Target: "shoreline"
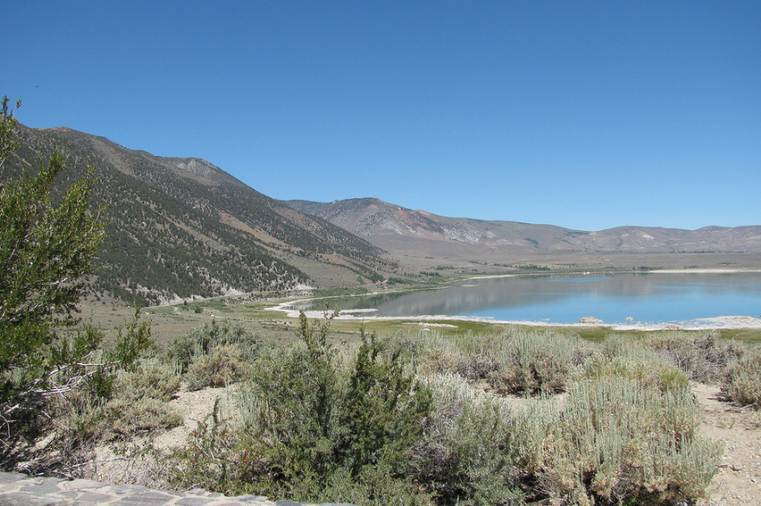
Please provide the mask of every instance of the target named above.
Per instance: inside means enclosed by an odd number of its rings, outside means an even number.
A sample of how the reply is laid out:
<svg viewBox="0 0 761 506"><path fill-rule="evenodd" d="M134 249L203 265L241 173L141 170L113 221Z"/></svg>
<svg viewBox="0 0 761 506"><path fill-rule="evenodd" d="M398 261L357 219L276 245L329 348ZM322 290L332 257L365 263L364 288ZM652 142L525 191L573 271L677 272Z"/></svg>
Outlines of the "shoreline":
<svg viewBox="0 0 761 506"><path fill-rule="evenodd" d="M401 316L376 316L369 314L378 311L374 308L341 310L335 319L347 321L375 321L432 322L441 321L482 323L498 325L516 325L553 328L606 328L611 330L632 331L686 330L691 331L728 329L736 330L743 329L761 329L761 318L749 316L729 315L702 318L686 321L651 323L629 323L581 322L567 323L524 320L501 320L489 317L475 317L463 315L423 315ZM575 275L623 274L627 273L648 274L721 274L761 273L761 269L723 269L696 268L692 269L665 269L645 271L626 271L610 272L596 271L553 273L519 273L473 276L461 279L455 283L471 280L494 279L554 274ZM281 302L265 309L285 313L286 317L297 318L300 311L291 307L295 304L333 298L340 296L304 297L303 298ZM344 295L339 297L357 297L387 293L396 293L417 290L413 289L398 289L358 294ZM328 312L321 310L308 310L304 312L308 318L323 318ZM441 289L455 284L448 284L424 289Z"/></svg>
<svg viewBox="0 0 761 506"><path fill-rule="evenodd" d="M734 330L745 329L761 329L761 318L748 316L732 315L703 318L681 322L645 323L629 323L625 324L617 323L596 322L584 323L580 322L566 323L523 320L502 320L486 317L476 317L461 315L427 315L405 316L373 316L368 314L378 310L369 308L340 311L335 319L341 321L354 321L359 322L372 321L427 322L435 323L443 321L481 323L500 325L517 325L535 327L560 328L606 328L611 330L630 331L636 330L645 331L680 330L692 331L730 329ZM300 311L287 306L297 302L305 302L312 299L303 299L283 302L265 309L282 312L289 318L298 318ZM322 318L332 312L321 310L308 310L303 313L309 318Z"/></svg>
<svg viewBox="0 0 761 506"><path fill-rule="evenodd" d="M472 280L495 279L518 277L562 275L574 276L591 275L608 275L631 274L730 274L753 273L761 273L761 269L749 268L687 268L685 269L660 269L638 270L633 269L608 271L602 270L572 271L547 271L535 272L476 275L463 278L463 280Z"/></svg>

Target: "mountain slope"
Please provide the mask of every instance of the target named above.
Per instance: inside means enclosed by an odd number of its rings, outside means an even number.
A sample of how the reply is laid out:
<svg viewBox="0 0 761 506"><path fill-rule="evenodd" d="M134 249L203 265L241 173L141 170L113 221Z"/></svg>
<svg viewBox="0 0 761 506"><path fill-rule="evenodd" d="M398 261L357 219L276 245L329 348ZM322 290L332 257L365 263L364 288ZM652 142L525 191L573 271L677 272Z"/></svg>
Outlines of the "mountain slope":
<svg viewBox="0 0 761 506"><path fill-rule="evenodd" d="M103 138L64 128L32 129L19 125L20 148L4 169L3 179L12 178L21 170L34 170L55 148L66 155L68 169L61 184L82 175L86 166L93 166L100 181L96 191L96 205L104 204L108 226L95 286L98 291L127 299L134 295L146 302L195 295L209 296L236 291L281 290L304 284L342 284L360 275L371 278L388 265L380 257L380 249L323 219L302 213L252 189L214 165L198 158L167 158L125 148Z"/></svg>
<svg viewBox="0 0 761 506"><path fill-rule="evenodd" d="M687 230L652 227L620 227L597 231L580 231L555 226L506 221L491 221L439 216L425 211L413 210L372 198L360 198L324 203L305 201L288 201L293 208L327 220L397 255L409 255L416 251L421 254L475 260L483 257L527 260L531 258L552 255L559 258L565 255L638 254L679 254L722 253L761 254L761 226L734 227L707 227L695 230Z"/></svg>

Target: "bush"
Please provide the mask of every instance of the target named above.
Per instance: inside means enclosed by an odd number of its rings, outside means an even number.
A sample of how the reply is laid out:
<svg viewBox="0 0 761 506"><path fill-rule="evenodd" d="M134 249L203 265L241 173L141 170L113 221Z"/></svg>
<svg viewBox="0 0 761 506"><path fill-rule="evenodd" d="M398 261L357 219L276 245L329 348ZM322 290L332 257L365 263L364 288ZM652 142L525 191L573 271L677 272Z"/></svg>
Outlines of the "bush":
<svg viewBox="0 0 761 506"><path fill-rule="evenodd" d="M257 337L245 328L239 325L225 323L219 324L214 320L205 325L177 338L170 344L168 352L169 358L178 364L182 373L186 372L190 364L196 357L209 354L213 348L221 345L230 344L236 345L244 358L248 362L253 362L259 349L259 342Z"/></svg>
<svg viewBox="0 0 761 506"><path fill-rule="evenodd" d="M510 416L504 400L492 395L476 391L457 375L448 374L430 378L427 383L433 394L433 411L427 420L424 436L415 447L411 459L411 477L430 491L438 504L512 504L522 502L522 495L517 486L518 472L512 461L509 447L505 444L508 438Z"/></svg>
<svg viewBox="0 0 761 506"><path fill-rule="evenodd" d="M181 415L166 403L179 386L178 378L170 368L153 360L141 360L132 371L118 371L115 376L105 374L96 381L98 383L113 379L107 388L92 386L78 389L56 399L52 404L49 411L52 417L52 429L47 440L41 443L30 461L29 470L59 473L65 476L81 476L83 462L92 460L95 447L101 442L126 441L137 435L143 435L157 430L175 427L183 422Z"/></svg>
<svg viewBox="0 0 761 506"><path fill-rule="evenodd" d="M707 383L721 381L727 365L743 356L744 348L733 342L719 341L714 333L709 333L696 337L689 334L675 332L664 334L657 334L643 339L642 345L657 352L687 374L691 380Z"/></svg>
<svg viewBox="0 0 761 506"><path fill-rule="evenodd" d="M347 468L340 468L330 475L324 490L321 494L321 500L339 503L347 503L359 506L380 505L415 506L429 505L433 504L432 498L413 483L402 478L387 464L363 467L358 475L353 475Z"/></svg>
<svg viewBox="0 0 761 506"><path fill-rule="evenodd" d="M117 363L120 367L128 369L135 369L137 360L148 352L155 349L155 344L152 338L151 331L150 322L141 319L139 308L135 308L133 317L125 326L118 329L117 337L113 347L107 352L107 358L112 362Z"/></svg>
<svg viewBox="0 0 761 506"><path fill-rule="evenodd" d="M244 357L238 346L226 344L217 346L208 354L197 356L191 364L185 376L188 390L192 391L207 387L221 387L231 383L239 382L249 374L251 369L249 365L244 362Z"/></svg>
<svg viewBox="0 0 761 506"><path fill-rule="evenodd" d="M757 351L749 354L731 365L726 372L721 387L721 391L724 397L741 405L746 406L751 406L757 409L761 409L761 352Z"/></svg>
<svg viewBox="0 0 761 506"><path fill-rule="evenodd" d="M406 497L417 497L405 479L408 451L422 433L422 423L429 411L430 395L427 389L417 384L404 355L395 349L388 349L372 337L364 338L348 374L337 367L332 347L327 344L328 322L312 326L302 314L300 329L301 344L277 355L259 357L251 381L240 393L241 427L236 429L227 424L213 423L206 427L204 439L179 453L177 479L181 483L202 482L214 490L237 493L255 490L259 493L309 500L322 499L327 493L339 501L348 496L360 504L387 498L403 491ZM213 455L224 455L224 460L202 455L198 448L218 447ZM212 480L208 477L210 469L217 474Z"/></svg>
<svg viewBox="0 0 761 506"><path fill-rule="evenodd" d="M637 344L623 338L608 339L604 345L603 350L593 355L584 365L580 375L584 378L603 381L614 378L625 378L633 380L646 387L655 387L663 391L673 391L686 389L688 385L688 376L669 361L651 350L641 348Z"/></svg>
<svg viewBox="0 0 761 506"><path fill-rule="evenodd" d="M125 400L139 401L144 398L151 398L166 402L172 399L179 389L180 385L180 378L173 367L155 360L142 360L134 371L123 371L117 374L113 387L119 397Z"/></svg>
<svg viewBox="0 0 761 506"><path fill-rule="evenodd" d="M703 496L706 488L717 470L721 452L720 446L699 437L697 431L701 412L692 395L685 389L665 393L625 378L605 378L601 380L582 381L570 389L566 403L561 411L559 421L545 441L545 460L538 477L542 486L551 496L575 504L602 504L626 502L636 504L671 504L679 502L690 503Z"/></svg>
<svg viewBox="0 0 761 506"><path fill-rule="evenodd" d="M49 398L67 393L86 383L88 377L100 368L84 366L99 343L90 339L73 340L82 345L68 348L62 354L59 345L70 340L59 337L61 330L76 325L75 309L86 288L86 281L104 234L104 225L90 206L96 182L92 171L65 187L56 186L64 174L64 157L55 152L34 174L23 172L16 177L6 178L0 187L0 330L0 466L11 466L24 456L18 453L19 446L28 443L42 432L49 421ZM14 112L7 97L0 99L0 168L4 165L18 145Z"/></svg>
<svg viewBox="0 0 761 506"><path fill-rule="evenodd" d="M119 439L126 440L136 436L163 429L167 429L182 425L183 419L179 412L168 406L165 401L156 398L146 397L135 400L130 398L118 397L107 402L100 411L100 421L95 427L100 439L106 440Z"/></svg>
<svg viewBox="0 0 761 506"><path fill-rule="evenodd" d="M555 393L564 391L567 383L575 369L574 359L578 356L575 343L566 337L548 333L531 333L523 331L515 331L504 336L502 346L498 353L499 369L488 376L489 383L498 393L524 394Z"/></svg>

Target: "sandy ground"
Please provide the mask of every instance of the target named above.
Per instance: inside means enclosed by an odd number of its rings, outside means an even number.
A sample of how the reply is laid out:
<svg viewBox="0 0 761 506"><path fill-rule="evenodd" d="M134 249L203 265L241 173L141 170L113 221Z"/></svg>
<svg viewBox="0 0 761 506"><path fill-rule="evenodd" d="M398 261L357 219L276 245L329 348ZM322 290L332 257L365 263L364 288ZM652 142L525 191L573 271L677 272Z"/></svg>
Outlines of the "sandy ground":
<svg viewBox="0 0 761 506"><path fill-rule="evenodd" d="M157 450L164 452L183 445L200 421L204 421L212 411L215 401L219 398L223 416L228 416L232 412L224 408L230 405L238 389L238 384L221 388L208 388L191 392L182 390L169 404L180 412L184 421L182 425L161 433L154 437L152 441L147 438L138 438L130 443L131 447L140 453L140 448L151 446ZM124 450L110 445L104 445L96 448L94 466L86 477L94 480L111 483L138 484L148 486L163 487L158 469L162 466L151 452L131 457L125 456Z"/></svg>
<svg viewBox="0 0 761 506"><path fill-rule="evenodd" d="M234 397L238 389L238 384L224 388L208 388L192 392L181 391L177 397L171 401L170 405L178 410L183 416L184 424L159 435L154 439L154 445L157 449L164 450L181 446L200 421L204 421L213 409L215 401L219 397L223 416L225 416L230 412L224 408L234 402Z"/></svg>
<svg viewBox="0 0 761 506"><path fill-rule="evenodd" d="M693 392L703 408L705 416L701 428L702 433L709 438L723 442L725 447L721 466L709 489L709 497L702 505L761 505L761 413L747 409L739 408L718 399L719 387L711 385L693 384Z"/></svg>

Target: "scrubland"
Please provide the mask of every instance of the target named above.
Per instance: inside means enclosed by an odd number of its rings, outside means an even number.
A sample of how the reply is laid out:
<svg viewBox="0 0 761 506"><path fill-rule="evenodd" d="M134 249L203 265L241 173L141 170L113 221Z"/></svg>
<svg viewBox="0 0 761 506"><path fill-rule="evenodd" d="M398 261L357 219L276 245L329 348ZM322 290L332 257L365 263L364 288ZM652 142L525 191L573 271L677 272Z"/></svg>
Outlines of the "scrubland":
<svg viewBox="0 0 761 506"><path fill-rule="evenodd" d="M106 392L84 389L53 407L54 424L44 439L36 441L27 466L46 465L46 471L179 489L200 488L231 494L257 493L274 498L366 504L689 504L734 494L716 487L717 474L734 472L721 435L706 429L705 389L715 393L712 403L743 414L746 423L761 405L761 353L752 345L723 339L711 332L656 332L639 335L611 335L593 342L569 333L543 329L506 328L497 333L448 335L414 329L381 338L364 330L352 341L334 336L330 319L310 321L303 317L296 326L296 340L278 346L235 324L210 322L161 346L146 346L129 366L114 372ZM749 500L758 497L758 488L748 487ZM179 409L178 399L194 405ZM749 434L759 436L757 424Z"/></svg>

